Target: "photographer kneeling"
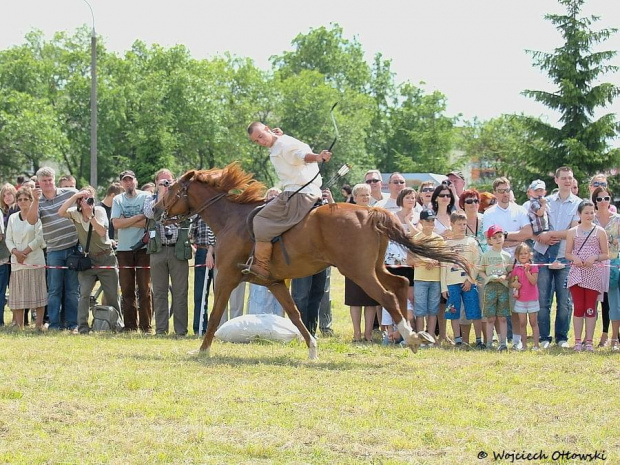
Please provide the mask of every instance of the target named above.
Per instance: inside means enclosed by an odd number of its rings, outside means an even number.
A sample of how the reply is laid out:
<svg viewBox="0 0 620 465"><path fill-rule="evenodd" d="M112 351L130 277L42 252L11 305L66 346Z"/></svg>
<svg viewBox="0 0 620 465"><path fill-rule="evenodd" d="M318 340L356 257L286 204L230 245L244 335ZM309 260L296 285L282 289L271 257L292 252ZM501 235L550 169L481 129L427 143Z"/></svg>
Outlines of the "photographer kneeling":
<svg viewBox="0 0 620 465"><path fill-rule="evenodd" d="M94 206L95 189L87 186L67 200L61 207L58 212L60 216L71 219L74 223L77 231L79 243L92 262L92 268L82 271L78 271L78 279L80 287L80 295L78 307L78 330L80 334L87 334L90 329L88 321L89 317L90 297L97 279L99 279L107 304L114 307L120 313L120 308L118 296L119 281L117 260L112 247L112 243L108 236L108 230L109 224L105 210L99 206ZM108 266L112 268L97 268L100 266ZM90 242L88 238L92 226Z"/></svg>

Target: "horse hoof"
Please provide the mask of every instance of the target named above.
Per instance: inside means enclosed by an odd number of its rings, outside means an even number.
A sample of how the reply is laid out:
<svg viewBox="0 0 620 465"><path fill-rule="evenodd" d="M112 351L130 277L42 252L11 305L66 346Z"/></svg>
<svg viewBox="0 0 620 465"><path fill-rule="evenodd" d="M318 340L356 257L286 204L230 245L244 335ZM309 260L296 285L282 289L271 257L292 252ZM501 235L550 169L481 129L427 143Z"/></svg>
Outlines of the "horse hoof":
<svg viewBox="0 0 620 465"><path fill-rule="evenodd" d="M419 338L417 333L411 333L406 340L406 344L414 354L417 353L419 347L421 342L420 337Z"/></svg>
<svg viewBox="0 0 620 465"><path fill-rule="evenodd" d="M206 348L208 349L201 349L197 351L197 356L200 358L210 358L210 348Z"/></svg>
<svg viewBox="0 0 620 465"><path fill-rule="evenodd" d="M420 342L425 343L433 344L436 342L434 337L432 335L425 331L421 331L417 333L418 337L423 341Z"/></svg>

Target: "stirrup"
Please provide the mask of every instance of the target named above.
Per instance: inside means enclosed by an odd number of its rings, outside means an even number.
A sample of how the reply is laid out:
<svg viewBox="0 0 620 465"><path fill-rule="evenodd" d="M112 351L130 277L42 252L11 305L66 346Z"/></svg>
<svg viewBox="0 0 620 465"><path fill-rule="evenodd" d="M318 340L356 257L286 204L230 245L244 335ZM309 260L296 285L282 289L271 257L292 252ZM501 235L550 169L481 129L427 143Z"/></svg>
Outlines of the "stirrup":
<svg viewBox="0 0 620 465"><path fill-rule="evenodd" d="M243 275L247 275L254 274L250 269L254 262L254 254L252 251L252 253L246 261L245 263L240 263L237 265L240 269L241 267L241 272Z"/></svg>

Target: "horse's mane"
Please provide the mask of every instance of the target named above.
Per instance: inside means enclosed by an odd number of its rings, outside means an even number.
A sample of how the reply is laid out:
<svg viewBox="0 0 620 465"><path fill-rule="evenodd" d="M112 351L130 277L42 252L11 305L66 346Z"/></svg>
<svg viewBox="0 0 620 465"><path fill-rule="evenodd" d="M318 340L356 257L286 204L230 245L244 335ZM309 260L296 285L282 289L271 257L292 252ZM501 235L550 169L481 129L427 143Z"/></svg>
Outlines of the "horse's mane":
<svg viewBox="0 0 620 465"><path fill-rule="evenodd" d="M247 173L240 167L238 162L234 162L222 169L204 170L196 171L194 175L194 179L202 183L207 184L222 192L228 192L227 199L233 202L242 204L258 202L264 201L264 193L266 189L264 184L254 179L252 174Z"/></svg>

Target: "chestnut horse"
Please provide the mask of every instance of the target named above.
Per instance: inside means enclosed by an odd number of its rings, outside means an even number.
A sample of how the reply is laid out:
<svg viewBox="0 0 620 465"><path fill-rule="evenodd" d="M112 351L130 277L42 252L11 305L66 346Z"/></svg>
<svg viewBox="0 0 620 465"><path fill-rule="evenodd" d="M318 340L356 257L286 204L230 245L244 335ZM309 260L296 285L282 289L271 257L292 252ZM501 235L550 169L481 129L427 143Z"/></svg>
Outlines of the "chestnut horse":
<svg viewBox="0 0 620 465"><path fill-rule="evenodd" d="M317 342L302 323L300 314L284 282L284 278L298 278L312 275L331 265L357 284L370 296L389 312L408 346L415 353L423 339L433 343L433 339L427 332L414 333L406 318L408 280L404 278L390 274L383 263L389 239L406 247L411 253L437 260L464 265L460 257L435 241L415 242L404 232L397 218L384 209L363 207L347 203L327 204L314 209L299 223L281 236L283 244L275 243L269 270L273 279L268 282L252 275L243 275L238 264L246 262L253 252L253 243L247 220L256 207L266 204L263 195L265 187L234 163L223 169L189 171L170 187L169 191L154 207L155 214L164 222L199 213L217 237L215 251L218 274L215 289L214 305L200 350L208 354L217 327L232 292L242 280L268 287L302 335L308 347L311 360L317 358ZM287 253L289 261L284 258L283 247Z"/></svg>

